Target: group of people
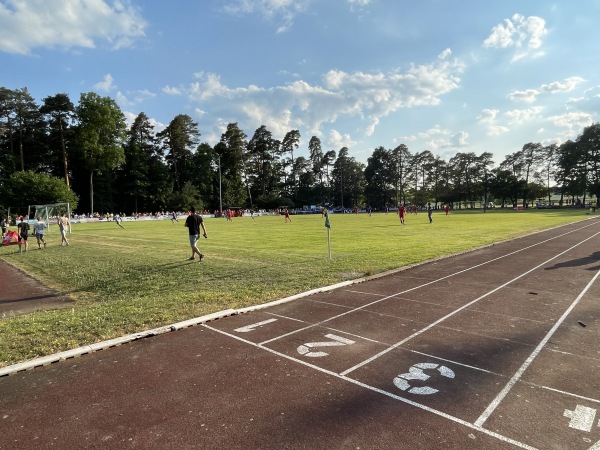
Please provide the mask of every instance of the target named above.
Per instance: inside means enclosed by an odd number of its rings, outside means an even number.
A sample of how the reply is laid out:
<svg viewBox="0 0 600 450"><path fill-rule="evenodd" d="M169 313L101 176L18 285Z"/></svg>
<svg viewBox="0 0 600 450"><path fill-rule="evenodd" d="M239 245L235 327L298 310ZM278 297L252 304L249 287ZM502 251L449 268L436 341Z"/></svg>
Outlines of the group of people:
<svg viewBox="0 0 600 450"><path fill-rule="evenodd" d="M28 241L30 231L33 226L33 232L39 249L46 248L47 242L44 236L45 232L48 227L48 221L44 221L42 216L38 216L36 222L30 225L27 216L21 216L17 225L18 234L17 241L20 253L29 251L29 245ZM66 214L63 214L58 220L58 225L61 236L61 246L68 246L69 242L66 236L70 226L70 222ZM3 238L8 232L8 222L6 219L2 219L0 225L2 229L2 234Z"/></svg>
<svg viewBox="0 0 600 450"><path fill-rule="evenodd" d="M399 205L398 210L399 219L401 224L404 225L405 221L406 214L409 212L417 214L417 207L412 207L410 206L406 207L403 205ZM433 217L432 215L433 211L433 207L429 203L426 209L430 225L433 221ZM449 213L449 206L446 205L444 208L445 214L448 215Z"/></svg>

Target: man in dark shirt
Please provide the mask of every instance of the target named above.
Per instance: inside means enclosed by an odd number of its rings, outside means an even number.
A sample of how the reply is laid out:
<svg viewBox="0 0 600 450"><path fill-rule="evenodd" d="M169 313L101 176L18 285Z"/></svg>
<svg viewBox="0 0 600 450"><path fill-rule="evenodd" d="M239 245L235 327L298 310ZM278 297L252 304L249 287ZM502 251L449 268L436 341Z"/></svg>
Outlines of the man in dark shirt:
<svg viewBox="0 0 600 450"><path fill-rule="evenodd" d="M207 238L207 235L205 227L202 216L196 214L195 207L191 206L190 214L186 220L185 225L188 229L189 235L189 241L191 246L192 252L192 256L188 259L192 260L196 260L195 255L198 254L198 260L201 261L204 255L201 253L197 247L197 242L199 238L200 234L200 229L202 229L204 238Z"/></svg>
<svg viewBox="0 0 600 450"><path fill-rule="evenodd" d="M21 221L18 225L19 234L18 243L20 254L22 251L22 244L24 243L26 253L28 250L28 242L27 242L30 226L25 216L21 216Z"/></svg>

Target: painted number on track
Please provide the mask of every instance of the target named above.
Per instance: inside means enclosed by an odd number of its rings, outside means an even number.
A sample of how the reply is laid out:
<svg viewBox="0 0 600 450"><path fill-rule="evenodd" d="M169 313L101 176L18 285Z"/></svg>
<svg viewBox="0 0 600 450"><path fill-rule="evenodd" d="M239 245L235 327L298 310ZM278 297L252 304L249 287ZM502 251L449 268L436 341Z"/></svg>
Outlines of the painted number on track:
<svg viewBox="0 0 600 450"><path fill-rule="evenodd" d="M407 373L401 374L394 378L393 382L395 386L402 390L413 394L424 395L429 395L437 393L437 389L428 386L416 387L411 387L409 380L415 380L424 381L428 380L431 376L425 373L424 370L429 369L437 369L441 376L453 379L455 376L454 372L449 368L433 363L418 363L409 368L409 372Z"/></svg>
<svg viewBox="0 0 600 450"><path fill-rule="evenodd" d="M245 333L253 331L257 328L259 328L263 326L264 325L277 321L278 320L273 318L249 325L239 328L238 328L233 331L241 333Z"/></svg>
<svg viewBox="0 0 600 450"><path fill-rule="evenodd" d="M332 341L320 342L314 342L308 343L301 345L297 348L298 353L305 356L310 357L323 357L328 355L328 353L321 351L312 351L312 348L341 346L354 344L356 342L333 334L328 334L324 336Z"/></svg>

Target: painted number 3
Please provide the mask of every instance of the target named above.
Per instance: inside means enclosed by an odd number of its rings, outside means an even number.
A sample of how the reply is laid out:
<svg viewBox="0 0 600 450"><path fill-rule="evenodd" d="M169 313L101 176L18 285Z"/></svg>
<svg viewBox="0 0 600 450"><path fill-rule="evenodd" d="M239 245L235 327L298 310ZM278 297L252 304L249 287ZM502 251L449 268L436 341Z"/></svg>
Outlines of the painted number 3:
<svg viewBox="0 0 600 450"><path fill-rule="evenodd" d="M409 368L409 372L399 375L394 378L393 382L395 386L402 390L413 394L424 395L430 395L438 392L438 390L427 386L417 387L411 387L408 381L412 380L427 381L431 376L424 373L423 369L436 369L443 376L449 378L454 378L455 376L454 372L447 367L432 363L418 363Z"/></svg>

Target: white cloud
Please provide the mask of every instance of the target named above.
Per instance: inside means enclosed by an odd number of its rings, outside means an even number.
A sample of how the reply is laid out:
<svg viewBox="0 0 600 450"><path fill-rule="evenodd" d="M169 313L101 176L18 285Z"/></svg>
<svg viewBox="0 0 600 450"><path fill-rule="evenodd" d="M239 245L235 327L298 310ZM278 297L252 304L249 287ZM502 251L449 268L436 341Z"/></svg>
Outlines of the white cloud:
<svg viewBox="0 0 600 450"><path fill-rule="evenodd" d="M183 93L183 89L167 85L168 86L166 86L162 88L162 92L168 95L182 95Z"/></svg>
<svg viewBox="0 0 600 450"><path fill-rule="evenodd" d="M253 85L233 88L223 84L218 74L202 73L193 74L196 80L185 89L192 102L201 104L202 109L228 117L245 117L248 127L269 126L275 136L283 135L290 129L307 128L317 136L325 123L334 123L342 116L357 118L363 122L363 128L368 136L373 133L382 118L400 109L418 106L435 106L440 104L442 96L460 87L460 76L463 66L459 61L449 59L446 51L431 64L410 66L406 71L377 72L373 73L357 72L350 73L332 69L323 76L323 85L316 85L300 80L285 85L266 88Z"/></svg>
<svg viewBox="0 0 600 450"><path fill-rule="evenodd" d="M116 99L119 105L123 107L128 107L136 105L141 103L150 98L155 97L155 94L147 90L138 90L136 91L129 91L125 93L118 91L116 95Z"/></svg>
<svg viewBox="0 0 600 450"><path fill-rule="evenodd" d="M352 139L349 134L342 134L336 130L330 130L328 138L326 143L328 147L336 150L336 151L344 147L351 148L357 143Z"/></svg>
<svg viewBox="0 0 600 450"><path fill-rule="evenodd" d="M547 84L542 84L540 90L536 89L529 89L518 91L514 91L508 94L507 98L512 101L516 102L533 103L538 100L538 96L542 93L555 93L568 92L573 90L581 83L585 81L582 77L569 77L562 81L558 81ZM573 104L584 99L582 98L570 98L567 103L569 104Z"/></svg>
<svg viewBox="0 0 600 450"><path fill-rule="evenodd" d="M131 46L134 40L144 36L145 22L140 16L137 9L127 0L96 0L92 1L80 0L4 0L0 5L0 51L21 54L29 54L32 49L40 47L51 48L59 47L64 48L78 47L95 48L98 41L107 42L111 48L116 49Z"/></svg>
<svg viewBox="0 0 600 450"><path fill-rule="evenodd" d="M264 20L276 24L276 33L283 33L288 31L293 27L296 16L307 11L310 5L314 0L230 0L221 8L225 13L238 16L249 15L260 15ZM361 8L367 6L376 0L347 0L351 11L356 7Z"/></svg>
<svg viewBox="0 0 600 450"><path fill-rule="evenodd" d="M540 117L540 115L544 108L542 107L534 107L526 109L517 109L505 112L504 115L508 120L508 125L521 125L528 122Z"/></svg>
<svg viewBox="0 0 600 450"><path fill-rule="evenodd" d="M600 86L595 86L591 88L584 91L584 95L585 95L591 98L599 98L600 96Z"/></svg>
<svg viewBox="0 0 600 450"><path fill-rule="evenodd" d="M112 75L109 73L105 75L104 76L102 81L95 84L93 85L94 89L105 92L109 92L116 88Z"/></svg>
<svg viewBox="0 0 600 450"><path fill-rule="evenodd" d="M494 122L499 111L494 109L484 109L481 113L477 118L479 123L484 124L490 124Z"/></svg>
<svg viewBox="0 0 600 450"><path fill-rule="evenodd" d="M484 40L483 45L488 48L515 48L515 53L512 59L512 63L527 57L536 57L544 54L539 49L541 48L543 39L547 34L544 19L535 16L525 17L519 14L514 14L511 19L505 19L504 23L494 26L489 37Z"/></svg>
<svg viewBox="0 0 600 450"><path fill-rule="evenodd" d="M487 135L490 136L499 136L506 133L511 130L506 127L499 125L493 125L488 127L487 131Z"/></svg>
<svg viewBox="0 0 600 450"><path fill-rule="evenodd" d="M116 100L117 102L121 107L126 106L133 106L133 103L127 99L127 97L120 91L119 90L116 94Z"/></svg>
<svg viewBox="0 0 600 450"><path fill-rule="evenodd" d="M293 22L296 15L306 10L311 0L236 0L229 2L223 6L223 10L228 14L237 15L243 15L256 14L262 16L266 21L278 23L277 28L277 33L281 33L287 31L293 26Z"/></svg>
<svg viewBox="0 0 600 450"><path fill-rule="evenodd" d="M567 104L569 109L578 108L581 110L584 109L591 111L596 112L600 109L600 86L595 86L587 90L586 89L581 97L572 97L568 99Z"/></svg>
<svg viewBox="0 0 600 450"><path fill-rule="evenodd" d="M131 111L126 110L122 112L129 127L134 123L136 118L138 117L139 113L135 113ZM148 118L150 125L154 127L154 132L159 132L165 129L166 125L153 118Z"/></svg>
<svg viewBox="0 0 600 450"><path fill-rule="evenodd" d="M478 123L482 124L486 126L486 134L489 136L498 136L505 133L510 130L506 127L501 125L497 125L496 121L499 111L494 109L484 109L478 117Z"/></svg>
<svg viewBox="0 0 600 450"><path fill-rule="evenodd" d="M469 145L468 140L469 134L466 132L462 131L452 136L452 147L464 147Z"/></svg>
<svg viewBox="0 0 600 450"><path fill-rule="evenodd" d="M515 109L505 112L500 116L500 111L496 109L483 109L477 119L479 124L485 125L487 136L498 136L508 132L511 130L506 125L513 127L521 126L540 118L541 113L545 109L539 106L525 109Z"/></svg>
<svg viewBox="0 0 600 450"><path fill-rule="evenodd" d="M592 115L587 113L581 112L571 112L565 114L553 116L548 117L547 120L553 123L555 126L577 131L585 127L592 125L593 121Z"/></svg>
<svg viewBox="0 0 600 450"><path fill-rule="evenodd" d="M555 82L548 84L544 84L540 87L543 91L552 93L563 92L567 92L571 91L577 87L581 83L586 80L580 77L570 77L561 82Z"/></svg>
<svg viewBox="0 0 600 450"><path fill-rule="evenodd" d="M537 99L538 94L539 96L539 91L532 89L528 89L523 91L513 91L506 97L510 100L518 102L531 103L535 102Z"/></svg>
<svg viewBox="0 0 600 450"><path fill-rule="evenodd" d="M441 128L437 123L435 126L423 132L418 133L414 135L402 137L402 140L408 142L418 142L431 151L437 151L445 149L454 149L467 146L468 133L463 131L456 133L446 129Z"/></svg>
<svg viewBox="0 0 600 450"><path fill-rule="evenodd" d="M374 0L347 0L347 1L350 6L350 11L353 12L362 13L366 8L369 4L373 3Z"/></svg>
<svg viewBox="0 0 600 450"><path fill-rule="evenodd" d="M451 56L452 52L450 48L446 48L438 57L440 59L445 59Z"/></svg>

